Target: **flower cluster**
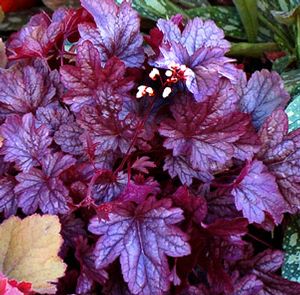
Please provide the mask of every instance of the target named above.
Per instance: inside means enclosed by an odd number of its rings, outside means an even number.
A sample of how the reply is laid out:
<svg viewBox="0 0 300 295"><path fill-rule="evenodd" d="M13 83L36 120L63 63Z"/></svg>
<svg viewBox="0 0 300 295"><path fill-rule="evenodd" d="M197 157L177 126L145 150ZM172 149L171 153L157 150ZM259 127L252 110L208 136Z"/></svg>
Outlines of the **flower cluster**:
<svg viewBox="0 0 300 295"><path fill-rule="evenodd" d="M231 45L224 37L223 31L212 22L196 18L187 22L178 14L169 20L159 20L156 27L144 39L140 31L140 17L125 0L119 7L113 0L81 0L82 7L76 10L61 8L50 17L44 13L34 16L24 28L11 36L6 45L9 62L8 68L0 70L0 200L1 221L15 214L31 215L36 212L59 215L62 225L63 246L60 253L66 262L73 261L58 286L58 294L65 294L66 286L71 285L69 293L88 294L93 291L103 294L161 295L166 294L230 294L237 295L266 294L300 294L300 285L286 280L276 273L283 263L283 252L256 246L255 233L257 229L268 232L281 223L285 213L298 213L300 208L300 129L288 133L288 121L284 109L290 99L278 74L267 70L257 71L247 80L245 73L236 66L233 59L226 57Z"/></svg>

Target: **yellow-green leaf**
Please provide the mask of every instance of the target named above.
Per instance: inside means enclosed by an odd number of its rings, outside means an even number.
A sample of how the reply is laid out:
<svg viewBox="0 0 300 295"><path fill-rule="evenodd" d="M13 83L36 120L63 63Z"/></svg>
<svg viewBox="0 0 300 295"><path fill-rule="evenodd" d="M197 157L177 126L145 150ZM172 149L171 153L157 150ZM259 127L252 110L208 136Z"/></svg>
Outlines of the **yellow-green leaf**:
<svg viewBox="0 0 300 295"><path fill-rule="evenodd" d="M52 283L56 283L58 279L64 275L66 266L58 255L62 242L62 238L60 234L61 225L57 216L46 215L42 216L35 214L22 220L17 217L12 217L3 222L0 226L0 272L10 279L14 279L18 281L24 281L32 283L32 289L36 292L44 294L56 294L56 286Z"/></svg>

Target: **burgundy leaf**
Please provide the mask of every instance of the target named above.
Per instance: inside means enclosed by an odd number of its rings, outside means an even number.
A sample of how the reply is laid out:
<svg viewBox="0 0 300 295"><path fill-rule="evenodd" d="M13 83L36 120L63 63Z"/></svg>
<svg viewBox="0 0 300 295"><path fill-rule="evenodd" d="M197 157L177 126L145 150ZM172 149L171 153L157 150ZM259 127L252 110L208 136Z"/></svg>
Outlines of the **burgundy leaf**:
<svg viewBox="0 0 300 295"><path fill-rule="evenodd" d="M255 271L255 273L260 281L262 281L264 285L263 288L258 295L298 295L300 292L300 284L283 278L281 276L274 274L260 273L256 273Z"/></svg>
<svg viewBox="0 0 300 295"><path fill-rule="evenodd" d="M42 169L33 168L26 173L19 173L16 177L19 183L15 188L15 192L20 195L19 204L25 214L33 214L39 207L43 213L55 214L62 213L67 213L69 210L67 203L69 200L69 194L68 190L60 179L59 177L61 173L73 165L74 165L75 161L71 156L61 154L60 152L53 155L49 154L42 159Z"/></svg>
<svg viewBox="0 0 300 295"><path fill-rule="evenodd" d="M107 100L111 98L118 99L125 101L131 99L128 93L133 87L134 84L130 78L125 78L125 64L115 57L109 59L104 67L101 66L101 62L99 54L97 50L91 42L87 41L77 47L76 66L68 65L61 67L60 71L62 78L62 82L68 91L65 93L64 98L65 103L70 104L73 111L78 112L84 106L101 104L102 100Z"/></svg>
<svg viewBox="0 0 300 295"><path fill-rule="evenodd" d="M178 188L176 192L172 195L172 199L174 203L174 205L184 210L188 218L191 218L196 224L201 225L201 224L205 217L207 213L207 205L206 201L203 197L199 196L196 196L191 193L186 186L181 186L183 187Z"/></svg>
<svg viewBox="0 0 300 295"><path fill-rule="evenodd" d="M101 269L96 269L95 264L96 255L93 254L93 249L87 244L87 240L81 237L77 239L76 244L76 250L75 255L80 264L81 269L81 273L78 279L76 290L76 294L85 294L91 291L92 285L96 282L101 283L99 284L104 284L107 279L108 279L108 275L106 271Z"/></svg>
<svg viewBox="0 0 300 295"><path fill-rule="evenodd" d="M278 189L275 178L272 174L269 173L266 167L262 162L256 160L251 163L247 164L234 184L231 193L235 198L235 202L237 210L242 210L243 214L249 221L251 223L255 222L259 224L263 222L265 218L265 212L268 212L273 218L275 223L278 224L282 221L283 214L289 210L283 198Z"/></svg>
<svg viewBox="0 0 300 295"><path fill-rule="evenodd" d="M146 179L142 176L136 176L133 181L128 182L126 186L123 190L121 194L119 195L117 200L122 202L127 201L133 201L137 203L138 204L142 203L150 196L156 196L160 191L159 183L155 181L151 178Z"/></svg>
<svg viewBox="0 0 300 295"><path fill-rule="evenodd" d="M260 72L255 72L249 80L247 85L243 91L244 92L241 98L240 105L242 111L248 113L252 115L252 121L254 126L258 129L264 122L267 117L275 110L279 108L284 108L287 104L290 98L289 94L284 88L284 84L282 78L275 72L270 72L264 69Z"/></svg>
<svg viewBox="0 0 300 295"><path fill-rule="evenodd" d="M116 115L113 110L102 109L94 107L86 107L81 110L80 115L78 122L83 129L88 133L90 137L92 142L95 146L95 155L101 155L108 151L114 151L121 152L124 154L126 154L130 146L133 139L138 122L136 117L132 114L128 114L124 120L120 120L117 113Z"/></svg>
<svg viewBox="0 0 300 295"><path fill-rule="evenodd" d="M279 187L291 211L294 212L298 211L300 207L299 195L300 191L300 180L299 176L300 170L300 129L296 130L288 134L287 117L283 110L278 110L273 112L271 116L266 120L259 132L259 134L262 144L262 148L258 156L260 160L262 160L275 177Z"/></svg>
<svg viewBox="0 0 300 295"><path fill-rule="evenodd" d="M224 239L234 240L238 240L239 238L247 233L247 229L248 223L246 219L244 218L236 218L234 219L219 219L208 225L203 225L210 234L214 236L218 236L223 238Z"/></svg>
<svg viewBox="0 0 300 295"><path fill-rule="evenodd" d="M137 67L142 65L144 60L144 54L142 46L143 39L140 33L140 19L136 11L132 9L130 4L125 1L118 7L114 0L104 0L96 2L92 0L81 0L82 6L90 12L96 23L97 27L88 23L79 25L79 30L82 40L90 40L97 48L100 54L101 58L104 62L113 56L116 56L123 61L129 67Z"/></svg>
<svg viewBox="0 0 300 295"><path fill-rule="evenodd" d="M4 161L16 162L17 166L25 172L29 171L32 167L40 165L41 161L49 152L48 147L51 143L52 140L49 136L49 130L46 126L36 127L36 120L32 114L27 114L23 116L23 118L17 115L12 115L7 118L5 123L1 126L0 131L4 139L4 143L2 149L2 154L4 154Z"/></svg>
<svg viewBox="0 0 300 295"><path fill-rule="evenodd" d="M26 26L18 32L12 35L9 41L7 46L13 57L17 58L34 56L35 57L44 57L46 54L47 41L46 35L47 29L51 22L48 16L44 13L39 13L41 14L34 15Z"/></svg>
<svg viewBox="0 0 300 295"><path fill-rule="evenodd" d="M211 223L220 218L228 218L233 219L231 218L241 217L241 215L237 210L234 202L234 198L229 194L225 192L221 191L215 191L217 192L212 192L207 195L206 198L208 206L208 212L207 217L206 219L207 223Z"/></svg>
<svg viewBox="0 0 300 295"><path fill-rule="evenodd" d="M167 138L164 142L164 146L168 149L172 149L174 157L184 155L189 157L192 167L207 172L211 171L212 162L216 162L220 165L224 164L231 159L234 153L234 147L233 143L237 141L245 132L246 127L249 122L249 117L241 113L234 113L224 117L218 118L212 107L212 103L209 101L201 103L197 103L189 96L181 96L171 108L174 119L167 119L162 122L159 129L160 134Z"/></svg>
<svg viewBox="0 0 300 295"><path fill-rule="evenodd" d="M65 246L72 246L74 247L76 243L75 242L76 238L79 236L85 237L87 234L84 228L85 224L82 219L78 218L75 217L74 214L69 214L65 215L61 215L60 217L60 221L62 225L61 234L63 237Z"/></svg>
<svg viewBox="0 0 300 295"><path fill-rule="evenodd" d="M126 203L122 207L122 213L109 213L109 220L98 219L97 217L92 219L89 229L93 233L101 236L96 245L95 251L97 268L101 268L110 264L120 256L120 260L123 276L133 294L158 294L169 289L169 279L170 272L166 256L177 257L188 255L190 252L190 248L187 242L187 236L174 225L183 219L182 212L180 209L170 208L170 204L167 200L161 201L157 201L153 197L136 207Z"/></svg>
<svg viewBox="0 0 300 295"><path fill-rule="evenodd" d="M128 286L124 281L119 264L120 263L114 263L114 264L110 269L109 276L114 279L112 280L108 280L103 289L103 294L108 295L131 295L133 294L129 291Z"/></svg>
<svg viewBox="0 0 300 295"><path fill-rule="evenodd" d="M12 35L8 43L8 50L11 54L9 59L17 59L29 57L39 57L45 59L63 48L64 42L67 38L72 36L77 30L78 23L87 19L87 13L81 9L77 10L71 9L61 8L53 12L52 19L45 13L38 14L32 17L29 23L18 32ZM62 44L62 48L57 48Z"/></svg>

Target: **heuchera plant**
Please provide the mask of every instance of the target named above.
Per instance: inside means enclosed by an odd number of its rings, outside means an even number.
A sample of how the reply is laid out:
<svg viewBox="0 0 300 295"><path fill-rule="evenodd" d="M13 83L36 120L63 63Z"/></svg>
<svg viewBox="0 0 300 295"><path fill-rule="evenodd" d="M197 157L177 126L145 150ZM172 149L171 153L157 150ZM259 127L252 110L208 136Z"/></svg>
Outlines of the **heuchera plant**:
<svg viewBox="0 0 300 295"><path fill-rule="evenodd" d="M24 28L11 36L7 43L8 67L0 70L0 134L1 138L0 161L0 203L1 221L13 215L30 215L36 212L59 215L62 224L63 246L60 254L68 265L67 272L58 285L58 294L116 294L152 295L183 294L277 295L300 294L300 284L283 279L278 271L283 263L283 253L260 243L254 234L269 232L282 223L285 213L298 213L300 208L300 129L288 133L288 120L284 110L290 98L278 74L267 70L256 71L249 79L231 58L225 57L231 46L213 21L206 21L196 18L187 22L178 14L169 20L159 20L148 36L143 36L140 31L140 18L127 1L118 6L113 0L81 0L82 7L77 10L60 8L51 17L44 13L34 16ZM10 281L0 275L0 285L4 288Z"/></svg>

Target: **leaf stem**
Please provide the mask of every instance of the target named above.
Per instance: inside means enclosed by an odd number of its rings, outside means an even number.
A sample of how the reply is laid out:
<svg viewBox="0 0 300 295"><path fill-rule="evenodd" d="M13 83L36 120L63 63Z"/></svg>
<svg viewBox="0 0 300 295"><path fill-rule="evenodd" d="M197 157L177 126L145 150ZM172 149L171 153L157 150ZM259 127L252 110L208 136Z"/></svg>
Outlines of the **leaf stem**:
<svg viewBox="0 0 300 295"><path fill-rule="evenodd" d="M139 123L137 127L131 143L121 163L116 170L115 169L114 175L118 175L116 174L121 171L126 163L130 156L131 151L137 140L141 130L144 126L150 114L154 104L156 96L154 96L150 104L150 106L148 110L144 117Z"/></svg>
<svg viewBox="0 0 300 295"><path fill-rule="evenodd" d="M251 57L258 58L263 56L265 52L276 51L280 49L277 43L273 42L259 43L252 43L240 42L238 43L231 43L231 48L229 53L227 54L230 56L246 56Z"/></svg>
<svg viewBox="0 0 300 295"><path fill-rule="evenodd" d="M254 240L266 246L271 249L275 248L270 244L255 236L248 232L247 235L248 236Z"/></svg>
<svg viewBox="0 0 300 295"><path fill-rule="evenodd" d="M273 33L279 37L285 46L290 52L294 52L294 49L290 42L291 41L287 38L286 37L283 32L274 25L268 20L260 13L258 13L258 18L261 23L270 29Z"/></svg>

